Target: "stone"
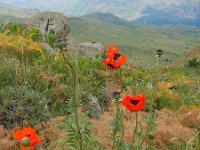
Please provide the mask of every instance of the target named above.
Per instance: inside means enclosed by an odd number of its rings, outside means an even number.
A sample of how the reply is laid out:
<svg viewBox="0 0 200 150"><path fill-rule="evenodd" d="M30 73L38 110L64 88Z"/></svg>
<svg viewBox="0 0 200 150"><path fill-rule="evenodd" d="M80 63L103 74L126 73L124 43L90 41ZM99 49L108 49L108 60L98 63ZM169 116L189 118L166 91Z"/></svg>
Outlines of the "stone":
<svg viewBox="0 0 200 150"><path fill-rule="evenodd" d="M89 117L90 117L94 119L98 119L102 113L103 112L101 107L100 106L99 102L98 101L97 97L90 94L89 96L88 94L88 98L89 102L87 108L87 110L90 112L88 113Z"/></svg>
<svg viewBox="0 0 200 150"><path fill-rule="evenodd" d="M98 54L99 55L103 55L104 51L104 47L103 44L94 42L82 42L80 43L71 39L68 39L67 42L67 46L72 53L79 56L90 56Z"/></svg>
<svg viewBox="0 0 200 150"><path fill-rule="evenodd" d="M52 33L58 35L58 38L61 39L65 38L68 34L70 31L70 25L67 17L64 15L60 13L52 12L39 12L34 15L26 20L25 24L29 27L36 27L40 29L40 30L43 34L51 32Z"/></svg>

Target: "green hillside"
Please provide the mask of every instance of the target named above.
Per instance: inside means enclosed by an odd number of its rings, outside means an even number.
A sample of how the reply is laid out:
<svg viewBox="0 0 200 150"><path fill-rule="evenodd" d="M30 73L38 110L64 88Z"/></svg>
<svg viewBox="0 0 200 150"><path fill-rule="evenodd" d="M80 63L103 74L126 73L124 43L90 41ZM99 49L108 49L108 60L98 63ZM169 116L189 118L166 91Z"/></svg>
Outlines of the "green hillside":
<svg viewBox="0 0 200 150"><path fill-rule="evenodd" d="M81 18L90 22L95 23L93 22L100 24L98 23L103 24L101 23L108 25L116 26L127 27L133 26L133 23L123 19L110 13L91 13L93 14L89 14L87 15L81 16Z"/></svg>
<svg viewBox="0 0 200 150"><path fill-rule="evenodd" d="M132 63L142 64L152 64L154 59L153 60L155 50L160 49L165 50L165 59L174 60L178 58L191 49L200 44L200 29L194 27L179 25L150 26L140 26L126 27L109 25L104 23L96 22L91 22L91 19L81 18L70 18L71 27L71 31L69 37L81 42L88 41L93 41L102 42L106 47L111 44L117 44L120 48L122 52L130 57Z"/></svg>

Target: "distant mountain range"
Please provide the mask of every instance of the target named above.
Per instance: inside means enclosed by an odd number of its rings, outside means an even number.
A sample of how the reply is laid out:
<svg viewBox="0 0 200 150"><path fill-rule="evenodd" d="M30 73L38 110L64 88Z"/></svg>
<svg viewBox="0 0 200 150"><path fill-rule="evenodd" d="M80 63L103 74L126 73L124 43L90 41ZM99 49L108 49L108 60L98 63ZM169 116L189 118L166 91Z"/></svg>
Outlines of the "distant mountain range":
<svg viewBox="0 0 200 150"><path fill-rule="evenodd" d="M150 0L64 0L48 0L48 2L45 0L28 0L30 1L24 0L0 0L0 4L1 3L12 5L16 7L45 10L61 12L68 16L81 16L89 20L94 21L104 21L111 22L111 24L124 25L140 24L145 25L153 25L176 24L180 24L196 26L200 27L200 0L170 0L166 1ZM26 11L25 16L32 14L33 11ZM11 9L8 13L12 13ZM0 14L2 10L1 8Z"/></svg>
<svg viewBox="0 0 200 150"><path fill-rule="evenodd" d="M148 6L148 8L147 6L143 12L144 14L148 14L144 16L133 21L132 22L137 24L150 25L157 25L174 24L181 24L195 26L200 27L200 20L199 16L195 16L195 14L193 17L189 16L192 18L186 17L181 17L177 15L172 11L161 11L152 7ZM198 9L200 15L200 9L199 10ZM198 7L200 8L200 6Z"/></svg>

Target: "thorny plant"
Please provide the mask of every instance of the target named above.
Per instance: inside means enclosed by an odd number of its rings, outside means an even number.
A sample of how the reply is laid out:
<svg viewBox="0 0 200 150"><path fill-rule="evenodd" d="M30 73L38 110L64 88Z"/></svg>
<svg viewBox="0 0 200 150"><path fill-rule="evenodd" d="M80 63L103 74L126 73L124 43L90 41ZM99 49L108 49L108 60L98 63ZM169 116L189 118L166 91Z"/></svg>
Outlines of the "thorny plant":
<svg viewBox="0 0 200 150"><path fill-rule="evenodd" d="M94 145L99 144L94 140L96 139L92 139L91 127L91 123L81 114L80 115L79 110L81 103L78 90L79 90L78 76L78 72L77 68L78 68L76 60L74 59L66 45L59 45L60 51L64 60L65 65L71 68L73 79L73 97L68 103L67 110L69 114L68 119L64 122L63 127L65 130L67 134L66 133L66 138L64 142L64 143L68 144L71 149L80 150L82 150L86 148L86 147L90 149L92 146L90 145Z"/></svg>

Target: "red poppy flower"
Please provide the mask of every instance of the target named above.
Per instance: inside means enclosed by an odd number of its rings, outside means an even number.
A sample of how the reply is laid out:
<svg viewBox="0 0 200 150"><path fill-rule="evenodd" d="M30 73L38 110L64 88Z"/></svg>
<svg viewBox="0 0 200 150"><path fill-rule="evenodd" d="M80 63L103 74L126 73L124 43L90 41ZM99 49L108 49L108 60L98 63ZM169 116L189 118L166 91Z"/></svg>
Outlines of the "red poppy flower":
<svg viewBox="0 0 200 150"><path fill-rule="evenodd" d="M146 101L144 96L142 95L139 95L135 96L127 96L123 99L122 104L122 105L132 112L136 112L140 111L144 108L145 104L145 100Z"/></svg>
<svg viewBox="0 0 200 150"><path fill-rule="evenodd" d="M127 56L122 56L120 55L118 47L114 45L112 45L108 47L108 58L104 60L104 64L107 68L112 70L117 69L126 63L128 58Z"/></svg>
<svg viewBox="0 0 200 150"><path fill-rule="evenodd" d="M29 150L33 150L35 149L35 145L43 144L42 143L42 142L38 137L34 129L32 128L25 128L22 130L18 130L14 132L14 137L18 142L22 143L24 140L25 139L30 141L30 144L28 146L28 147L26 147L23 145L22 146L22 150L28 150L28 148L29 147L31 149Z"/></svg>

